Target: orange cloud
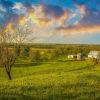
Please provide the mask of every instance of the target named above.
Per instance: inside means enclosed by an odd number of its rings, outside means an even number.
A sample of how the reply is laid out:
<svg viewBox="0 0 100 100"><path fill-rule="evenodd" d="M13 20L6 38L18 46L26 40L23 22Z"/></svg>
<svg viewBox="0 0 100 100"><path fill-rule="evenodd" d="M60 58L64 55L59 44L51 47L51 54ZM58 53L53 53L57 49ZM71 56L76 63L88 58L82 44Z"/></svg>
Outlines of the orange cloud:
<svg viewBox="0 0 100 100"><path fill-rule="evenodd" d="M63 14L58 20L58 24L61 26L65 26L66 23L65 22L68 18L68 11L66 9Z"/></svg>
<svg viewBox="0 0 100 100"><path fill-rule="evenodd" d="M58 28L57 30L61 35L62 36L74 35L74 36L78 35L82 35L93 34L99 32L100 32L100 25L88 25L90 26L86 25L78 25L73 27L67 28L65 28L61 27L63 28Z"/></svg>
<svg viewBox="0 0 100 100"><path fill-rule="evenodd" d="M33 9L30 9L25 16L23 16L18 19L18 23L19 25L23 25L28 22L30 21L35 25L39 27L48 27L54 24L56 24L58 26L64 26L65 24L65 22L68 18L68 13L70 13L66 10L61 10L60 14L59 12L59 17L55 17L58 15L55 14L55 15L51 13L50 12L47 16L45 13L46 13L44 9L45 9L45 6L41 5L37 5L39 6L33 6ZM50 11L54 13L56 13L52 11L54 10Z"/></svg>
<svg viewBox="0 0 100 100"><path fill-rule="evenodd" d="M24 16L20 16L17 21L17 24L22 26L25 25L25 24L27 21L26 17Z"/></svg>
<svg viewBox="0 0 100 100"><path fill-rule="evenodd" d="M9 32L13 33L15 29L13 25L14 24L10 22L10 23L7 24L4 29L5 29L5 32Z"/></svg>

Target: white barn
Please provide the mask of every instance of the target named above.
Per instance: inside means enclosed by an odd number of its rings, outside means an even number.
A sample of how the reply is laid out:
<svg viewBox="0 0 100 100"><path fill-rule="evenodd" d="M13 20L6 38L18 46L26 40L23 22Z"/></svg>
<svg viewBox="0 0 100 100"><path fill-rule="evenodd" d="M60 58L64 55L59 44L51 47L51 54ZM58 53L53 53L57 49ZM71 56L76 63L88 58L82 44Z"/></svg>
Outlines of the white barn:
<svg viewBox="0 0 100 100"><path fill-rule="evenodd" d="M91 58L100 59L100 51L90 51L88 55L88 58Z"/></svg>

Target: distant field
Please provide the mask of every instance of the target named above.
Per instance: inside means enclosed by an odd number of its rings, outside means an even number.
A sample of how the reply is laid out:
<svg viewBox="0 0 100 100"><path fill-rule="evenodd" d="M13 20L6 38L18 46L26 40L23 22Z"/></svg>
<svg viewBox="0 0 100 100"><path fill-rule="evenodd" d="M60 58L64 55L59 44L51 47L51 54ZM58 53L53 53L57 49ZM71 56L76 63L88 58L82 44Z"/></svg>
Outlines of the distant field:
<svg viewBox="0 0 100 100"><path fill-rule="evenodd" d="M59 62L55 61L56 62L46 63L38 63L38 64L30 62L30 60L25 58L24 59L20 59L18 60L13 68L12 72L13 80L9 82L3 68L0 68L0 100L100 100L100 65L95 66L89 61L70 61L64 60L64 57L61 58L59 58ZM60 61L61 60L62 58L62 61Z"/></svg>

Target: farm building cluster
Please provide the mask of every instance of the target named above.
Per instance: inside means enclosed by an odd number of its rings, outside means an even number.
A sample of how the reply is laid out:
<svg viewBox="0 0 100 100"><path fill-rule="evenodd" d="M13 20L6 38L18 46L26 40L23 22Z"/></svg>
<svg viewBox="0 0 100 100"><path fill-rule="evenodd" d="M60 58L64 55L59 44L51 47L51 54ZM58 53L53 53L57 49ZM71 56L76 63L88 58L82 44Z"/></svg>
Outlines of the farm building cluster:
<svg viewBox="0 0 100 100"><path fill-rule="evenodd" d="M82 60L83 59L83 55L80 53L72 55L68 55L68 59L73 59Z"/></svg>
<svg viewBox="0 0 100 100"><path fill-rule="evenodd" d="M88 55L87 54L87 58L88 58L92 59L90 58L95 59L99 60L100 58L100 51L90 51ZM81 53L77 53L79 54L74 54L68 55L68 59L72 59L83 60L84 58L83 54Z"/></svg>

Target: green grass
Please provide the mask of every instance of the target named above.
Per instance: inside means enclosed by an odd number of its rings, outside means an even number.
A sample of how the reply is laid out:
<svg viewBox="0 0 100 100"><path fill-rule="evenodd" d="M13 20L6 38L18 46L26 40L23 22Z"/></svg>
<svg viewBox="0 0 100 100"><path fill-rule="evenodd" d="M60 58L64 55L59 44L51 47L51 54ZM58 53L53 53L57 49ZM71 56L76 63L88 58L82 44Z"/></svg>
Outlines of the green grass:
<svg viewBox="0 0 100 100"><path fill-rule="evenodd" d="M60 62L46 63L35 64L31 62L30 61L29 59L25 58L23 59L19 59L16 63L12 70L12 74L13 80L11 81L9 81L7 77L3 68L0 68L0 100L100 100L100 65L93 66L93 64L89 61L65 61L65 60Z"/></svg>

